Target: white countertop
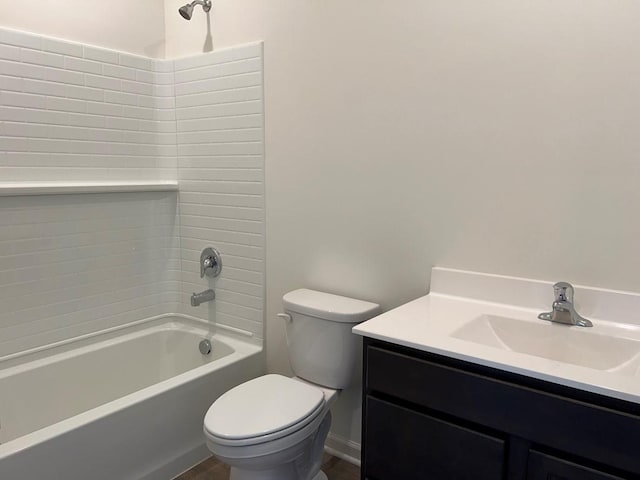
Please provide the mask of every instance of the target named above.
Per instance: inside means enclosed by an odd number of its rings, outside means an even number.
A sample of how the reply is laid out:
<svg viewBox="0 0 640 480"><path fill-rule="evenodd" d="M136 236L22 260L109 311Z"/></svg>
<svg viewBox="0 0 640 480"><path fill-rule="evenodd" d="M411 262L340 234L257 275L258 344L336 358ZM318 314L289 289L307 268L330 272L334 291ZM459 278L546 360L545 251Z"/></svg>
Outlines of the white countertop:
<svg viewBox="0 0 640 480"><path fill-rule="evenodd" d="M636 352L634 341L640 346L640 294L576 286L576 311L594 322L593 329L545 322L536 318L540 312L549 311L553 300L553 283L440 268L433 268L431 293L358 325L353 330L356 334L466 361L636 403L640 403L640 347ZM587 345L598 336L612 336L629 340L631 358L623 364L607 370L598 369L546 358L457 338L461 329L480 316L493 316L527 326L550 333L561 350L563 337L577 334L588 340ZM582 351L581 355L610 355L605 351L601 351ZM525 325L517 321L530 322ZM608 321L614 317L616 322Z"/></svg>

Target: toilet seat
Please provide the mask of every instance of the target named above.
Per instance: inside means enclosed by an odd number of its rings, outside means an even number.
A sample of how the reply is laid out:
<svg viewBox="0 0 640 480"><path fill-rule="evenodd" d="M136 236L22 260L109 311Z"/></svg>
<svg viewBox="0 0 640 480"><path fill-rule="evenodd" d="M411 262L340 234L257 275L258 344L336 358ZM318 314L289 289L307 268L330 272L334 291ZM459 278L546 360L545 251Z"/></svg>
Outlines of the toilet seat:
<svg viewBox="0 0 640 480"><path fill-rule="evenodd" d="M205 432L210 440L220 445L237 446L254 445L279 439L297 432L315 420L325 409L324 394L322 390L313 386L284 376L271 374L262 376L231 389L215 401L205 416L204 425Z"/></svg>

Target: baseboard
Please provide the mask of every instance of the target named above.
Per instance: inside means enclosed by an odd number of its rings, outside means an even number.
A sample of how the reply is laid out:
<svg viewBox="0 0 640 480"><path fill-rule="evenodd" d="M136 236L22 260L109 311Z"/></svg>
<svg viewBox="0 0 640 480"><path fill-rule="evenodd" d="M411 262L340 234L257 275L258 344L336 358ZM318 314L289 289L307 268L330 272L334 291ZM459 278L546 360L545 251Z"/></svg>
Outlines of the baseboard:
<svg viewBox="0 0 640 480"><path fill-rule="evenodd" d="M361 445L358 443L335 435L330 433L325 443L325 451L330 454L360 467L361 463Z"/></svg>

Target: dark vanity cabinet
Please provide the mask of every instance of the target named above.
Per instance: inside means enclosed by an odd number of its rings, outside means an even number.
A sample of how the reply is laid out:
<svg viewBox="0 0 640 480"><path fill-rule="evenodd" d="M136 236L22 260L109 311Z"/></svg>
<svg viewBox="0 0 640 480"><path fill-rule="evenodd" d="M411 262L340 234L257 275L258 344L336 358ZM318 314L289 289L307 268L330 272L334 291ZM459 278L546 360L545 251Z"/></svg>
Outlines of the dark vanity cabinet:
<svg viewBox="0 0 640 480"><path fill-rule="evenodd" d="M640 479L640 405L437 355L365 338L364 346L362 480L590 480Z"/></svg>

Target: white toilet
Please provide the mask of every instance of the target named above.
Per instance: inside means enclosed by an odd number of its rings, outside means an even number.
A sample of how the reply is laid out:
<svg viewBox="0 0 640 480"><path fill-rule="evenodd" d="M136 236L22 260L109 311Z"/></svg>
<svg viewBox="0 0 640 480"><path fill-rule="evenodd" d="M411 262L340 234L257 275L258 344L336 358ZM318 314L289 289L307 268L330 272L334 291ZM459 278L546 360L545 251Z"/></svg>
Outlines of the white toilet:
<svg viewBox="0 0 640 480"><path fill-rule="evenodd" d="M351 332L353 326L380 313L380 308L377 304L300 288L283 296L285 313L287 340L291 364L296 377L290 378L279 375L265 375L231 389L214 402L205 416L204 429L208 448L221 460L231 466L230 480L322 480L328 478L320 470L324 444L331 422L330 407L340 390L348 386L358 355L358 337Z"/></svg>

